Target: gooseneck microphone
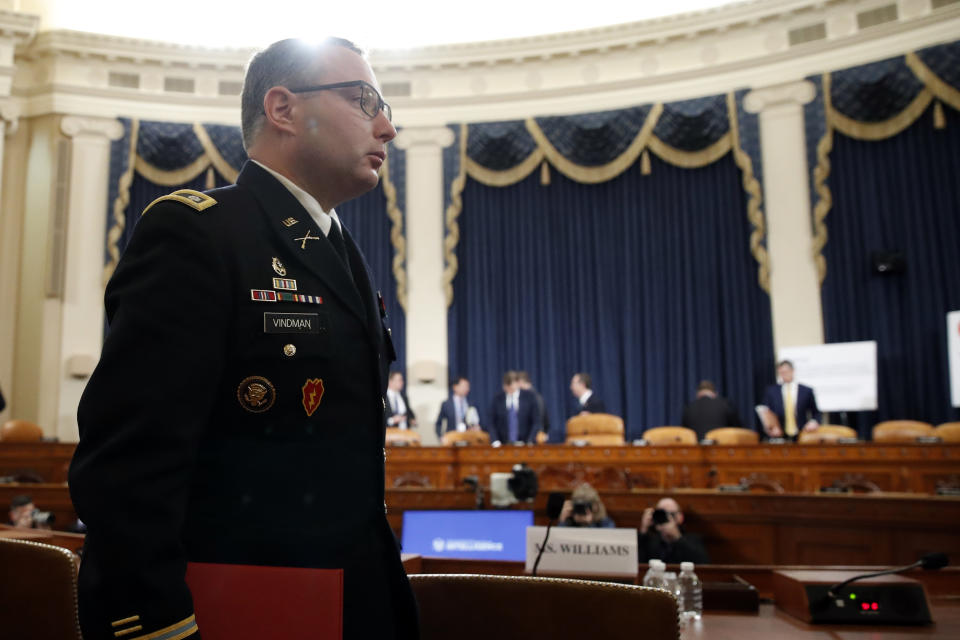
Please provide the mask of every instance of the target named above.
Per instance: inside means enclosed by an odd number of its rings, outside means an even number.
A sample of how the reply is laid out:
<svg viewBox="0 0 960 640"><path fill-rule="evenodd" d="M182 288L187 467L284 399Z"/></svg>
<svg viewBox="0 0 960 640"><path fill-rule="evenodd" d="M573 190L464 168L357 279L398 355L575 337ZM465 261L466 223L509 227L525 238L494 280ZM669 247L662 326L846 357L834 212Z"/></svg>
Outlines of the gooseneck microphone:
<svg viewBox="0 0 960 640"><path fill-rule="evenodd" d="M878 572L859 575L837 584L831 587L827 592L827 597L836 600L841 589L854 582L863 579L887 575L901 573L921 566L924 570L935 570L947 566L948 562L948 557L945 553L939 552L933 552L925 555L918 561L910 565L894 569L886 570Z"/></svg>
<svg viewBox="0 0 960 640"><path fill-rule="evenodd" d="M546 510L548 519L547 528L532 570L532 576L537 576L537 570L548 541L551 528L553 524L559 517L566 499L565 495L561 493L549 493Z"/></svg>

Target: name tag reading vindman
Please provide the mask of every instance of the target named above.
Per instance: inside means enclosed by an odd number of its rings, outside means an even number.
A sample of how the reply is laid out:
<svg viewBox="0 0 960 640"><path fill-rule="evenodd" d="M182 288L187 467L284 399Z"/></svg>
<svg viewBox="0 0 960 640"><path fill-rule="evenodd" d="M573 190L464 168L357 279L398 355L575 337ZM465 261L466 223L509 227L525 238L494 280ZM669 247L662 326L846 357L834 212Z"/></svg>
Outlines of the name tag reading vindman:
<svg viewBox="0 0 960 640"><path fill-rule="evenodd" d="M638 574L637 529L580 528L576 527L552 527L538 568L537 575L561 575L623 577L632 577ZM525 571L531 573L545 535L546 527L534 526L526 529L527 549Z"/></svg>
<svg viewBox="0 0 960 640"><path fill-rule="evenodd" d="M313 334L319 333L321 329L320 324L319 314L313 313L286 313L264 312L264 332L276 334L280 333Z"/></svg>

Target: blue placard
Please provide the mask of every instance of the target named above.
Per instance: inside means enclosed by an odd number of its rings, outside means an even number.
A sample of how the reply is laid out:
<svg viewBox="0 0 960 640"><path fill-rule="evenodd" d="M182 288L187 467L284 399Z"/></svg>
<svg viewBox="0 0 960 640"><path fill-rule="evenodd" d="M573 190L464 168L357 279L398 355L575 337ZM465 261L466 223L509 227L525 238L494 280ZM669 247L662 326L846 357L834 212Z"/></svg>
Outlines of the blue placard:
<svg viewBox="0 0 960 640"><path fill-rule="evenodd" d="M403 552L419 554L423 556L465 559L481 559L523 561L526 556L526 528L533 525L533 511L411 511L404 511L402 538Z"/></svg>

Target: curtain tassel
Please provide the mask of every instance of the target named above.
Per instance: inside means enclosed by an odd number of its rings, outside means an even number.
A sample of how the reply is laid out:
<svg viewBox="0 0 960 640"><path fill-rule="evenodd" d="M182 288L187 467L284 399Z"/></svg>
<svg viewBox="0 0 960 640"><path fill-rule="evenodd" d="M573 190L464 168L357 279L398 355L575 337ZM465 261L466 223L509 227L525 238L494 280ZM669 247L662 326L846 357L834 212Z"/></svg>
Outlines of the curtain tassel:
<svg viewBox="0 0 960 640"><path fill-rule="evenodd" d="M541 165L540 180L542 186L550 185L551 179L550 171L548 162L544 160Z"/></svg>
<svg viewBox="0 0 960 640"><path fill-rule="evenodd" d="M215 180L214 170L211 165L207 170L205 178L205 188L208 190L214 189L216 185Z"/></svg>
<svg viewBox="0 0 960 640"><path fill-rule="evenodd" d="M649 153L647 149L644 149L641 155L641 171L642 175L651 175L651 163Z"/></svg>
<svg viewBox="0 0 960 640"><path fill-rule="evenodd" d="M933 115L934 125L935 129L946 129L946 119L942 104L938 99L935 103Z"/></svg>

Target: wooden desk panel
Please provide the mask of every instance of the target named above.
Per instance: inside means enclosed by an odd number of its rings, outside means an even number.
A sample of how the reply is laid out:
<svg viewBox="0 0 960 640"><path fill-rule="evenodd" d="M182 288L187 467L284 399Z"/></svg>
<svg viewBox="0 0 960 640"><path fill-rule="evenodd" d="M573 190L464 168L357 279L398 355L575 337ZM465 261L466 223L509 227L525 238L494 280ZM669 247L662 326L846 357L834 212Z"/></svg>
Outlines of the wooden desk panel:
<svg viewBox="0 0 960 640"><path fill-rule="evenodd" d="M50 443L46 442L28 443L20 443L0 442L0 477L17 475L25 473L38 476L44 482L53 483L66 482L69 465L76 445L71 443Z"/></svg>
<svg viewBox="0 0 960 640"><path fill-rule="evenodd" d="M934 493L939 485L960 487L960 444L890 444L862 443L851 445L747 445L734 447L668 446L577 447L561 445L486 447L387 447L385 488L412 487L440 489L459 489L465 476L477 476L484 485L490 473L510 471L515 463L525 462L538 473L541 490L568 490L585 480L601 490L620 491L635 489L675 490L689 488L712 488L722 484L734 484L751 475L777 483L790 493L813 493L841 478L866 480L889 492ZM0 443L0 477L30 470L47 482L65 482L74 445L53 443Z"/></svg>

